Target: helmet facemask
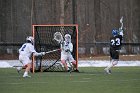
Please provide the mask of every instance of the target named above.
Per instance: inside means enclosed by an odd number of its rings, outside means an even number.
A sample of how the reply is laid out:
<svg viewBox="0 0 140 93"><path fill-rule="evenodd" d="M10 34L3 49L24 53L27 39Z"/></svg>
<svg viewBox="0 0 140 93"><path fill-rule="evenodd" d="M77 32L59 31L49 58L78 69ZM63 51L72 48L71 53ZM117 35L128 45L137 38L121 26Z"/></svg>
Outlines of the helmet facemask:
<svg viewBox="0 0 140 93"><path fill-rule="evenodd" d="M70 41L71 43L71 36L68 34L66 34L65 37L65 41L69 43Z"/></svg>
<svg viewBox="0 0 140 93"><path fill-rule="evenodd" d="M34 38L32 36L28 36L26 39L27 42L31 42L33 45L34 41Z"/></svg>

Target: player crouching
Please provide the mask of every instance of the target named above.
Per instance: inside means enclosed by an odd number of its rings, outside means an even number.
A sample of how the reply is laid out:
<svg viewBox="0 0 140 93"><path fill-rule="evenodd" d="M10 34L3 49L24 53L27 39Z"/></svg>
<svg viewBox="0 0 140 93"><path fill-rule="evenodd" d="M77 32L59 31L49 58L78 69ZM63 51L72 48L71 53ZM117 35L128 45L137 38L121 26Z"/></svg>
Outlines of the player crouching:
<svg viewBox="0 0 140 93"><path fill-rule="evenodd" d="M61 61L65 69L65 71L71 72L72 71L72 67L73 67L73 69L77 72L79 72L77 68L76 67L76 62L73 57L71 53L72 53L73 49L73 44L71 42L71 35L67 34L66 34L64 38L65 39L63 43L61 45ZM72 63L72 66L70 69L67 65L69 64L66 63L69 63L70 67Z"/></svg>
<svg viewBox="0 0 140 93"><path fill-rule="evenodd" d="M26 39L26 43L23 44L19 50L19 60L23 65L25 67L25 71L23 75L23 77L32 77L28 75L29 72L31 68L31 61L32 63L31 59L32 55L36 56L40 56L45 55L45 52L39 52L41 53L36 52L36 51L33 44L34 42L34 38L32 36L28 36ZM18 73L22 68L23 67L18 67L17 69Z"/></svg>

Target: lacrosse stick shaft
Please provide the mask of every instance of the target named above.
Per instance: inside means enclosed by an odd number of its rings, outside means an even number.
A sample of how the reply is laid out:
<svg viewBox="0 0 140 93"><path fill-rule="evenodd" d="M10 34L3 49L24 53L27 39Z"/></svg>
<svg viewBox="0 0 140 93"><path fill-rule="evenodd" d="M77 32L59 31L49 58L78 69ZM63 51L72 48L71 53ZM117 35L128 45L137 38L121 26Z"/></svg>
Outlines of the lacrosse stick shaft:
<svg viewBox="0 0 140 93"><path fill-rule="evenodd" d="M51 53L56 51L60 51L62 49L54 49L56 50L52 50L44 53L47 53L45 54Z"/></svg>

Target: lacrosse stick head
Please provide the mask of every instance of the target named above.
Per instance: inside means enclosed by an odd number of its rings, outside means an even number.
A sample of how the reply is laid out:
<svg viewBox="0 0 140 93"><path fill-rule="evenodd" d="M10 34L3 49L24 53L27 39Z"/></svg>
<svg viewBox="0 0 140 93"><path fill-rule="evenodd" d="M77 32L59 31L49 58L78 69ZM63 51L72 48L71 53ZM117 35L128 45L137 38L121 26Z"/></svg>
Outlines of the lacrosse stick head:
<svg viewBox="0 0 140 93"><path fill-rule="evenodd" d="M120 23L123 23L123 15L120 20Z"/></svg>
<svg viewBox="0 0 140 93"><path fill-rule="evenodd" d="M54 41L55 39L58 43L62 43L63 41L63 37L61 33L59 32L55 32L54 35Z"/></svg>

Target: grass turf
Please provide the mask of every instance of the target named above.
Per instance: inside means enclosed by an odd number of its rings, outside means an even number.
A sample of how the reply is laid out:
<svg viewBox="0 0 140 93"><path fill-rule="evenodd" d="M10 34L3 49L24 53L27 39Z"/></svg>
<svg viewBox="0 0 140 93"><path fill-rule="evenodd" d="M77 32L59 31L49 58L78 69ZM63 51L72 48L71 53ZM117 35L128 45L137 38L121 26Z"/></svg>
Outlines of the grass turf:
<svg viewBox="0 0 140 93"><path fill-rule="evenodd" d="M113 71L111 75L105 74L103 70L104 68L97 67L94 67L90 68L79 68L80 72L81 73L77 73L73 72L71 74L66 72L46 72L31 74L30 72L31 78L22 78L23 71L21 74L18 74L15 69L11 68L0 68L0 92L3 93L140 93L140 67L117 67L113 68Z"/></svg>

